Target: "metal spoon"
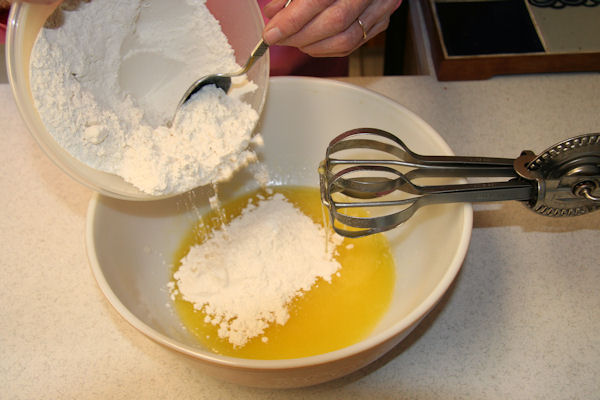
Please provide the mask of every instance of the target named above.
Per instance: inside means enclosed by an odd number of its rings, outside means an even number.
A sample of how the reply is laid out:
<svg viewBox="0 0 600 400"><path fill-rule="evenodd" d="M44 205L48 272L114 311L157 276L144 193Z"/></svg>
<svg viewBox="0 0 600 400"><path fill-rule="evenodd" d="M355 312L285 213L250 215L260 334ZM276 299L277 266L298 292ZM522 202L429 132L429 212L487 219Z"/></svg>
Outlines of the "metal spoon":
<svg viewBox="0 0 600 400"><path fill-rule="evenodd" d="M231 78L245 74L254 64L259 59L263 56L269 47L269 45L262 38L251 53L245 65L238 71L231 73L221 73L208 75L201 78L194 82L188 89L182 97L177 106L175 113L197 92L207 85L213 85L227 93L231 86ZM285 5L284 8L290 4L292 0L288 0Z"/></svg>

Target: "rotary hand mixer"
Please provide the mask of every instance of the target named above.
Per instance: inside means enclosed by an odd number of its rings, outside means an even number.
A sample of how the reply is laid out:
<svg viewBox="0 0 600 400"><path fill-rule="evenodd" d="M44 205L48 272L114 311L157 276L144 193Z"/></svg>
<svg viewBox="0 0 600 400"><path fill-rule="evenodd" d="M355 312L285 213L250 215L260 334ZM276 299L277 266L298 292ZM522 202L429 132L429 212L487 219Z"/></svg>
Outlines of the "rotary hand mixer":
<svg viewBox="0 0 600 400"><path fill-rule="evenodd" d="M386 131L370 128L362 128L345 132L331 141L326 151L326 157L319 167L321 198L322 202L329 210L334 230L342 236L360 237L393 229L410 218L419 208L428 205L446 203L520 200L538 214L557 217L582 215L600 208L600 134L587 134L571 138L556 144L538 155L524 150L517 159L449 156L425 156L414 153L397 137ZM473 183L447 183L449 178L497 178ZM356 208L364 209L367 214L358 215L354 212ZM432 179L438 180L431 185L421 184Z"/></svg>

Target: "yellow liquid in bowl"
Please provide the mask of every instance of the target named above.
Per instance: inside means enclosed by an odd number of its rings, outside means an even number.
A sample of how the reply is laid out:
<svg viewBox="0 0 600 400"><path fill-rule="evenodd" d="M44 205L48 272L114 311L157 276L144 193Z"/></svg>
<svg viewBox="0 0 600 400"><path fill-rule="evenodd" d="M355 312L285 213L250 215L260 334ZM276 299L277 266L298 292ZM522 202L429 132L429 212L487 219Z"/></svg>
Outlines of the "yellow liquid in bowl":
<svg viewBox="0 0 600 400"><path fill-rule="evenodd" d="M217 327L204 321L205 313L194 309L192 304L182 299L181 295L175 295L174 306L184 325L205 347L219 354L250 359L284 359L304 357L333 351L353 344L367 337L387 310L392 297L396 277L393 259L387 240L383 235L379 234L359 239L345 239L337 250L339 254L336 258L342 267L329 283L321 279L307 292L295 298L289 306L290 319L283 325L273 324L267 328L264 334L252 339L243 347L235 347L224 339L218 338ZM202 243L210 232L221 225L221 218L227 222L239 215L250 199L257 201L259 193L264 197L266 192L260 191L243 196L223 206L223 213L210 212L187 234L175 255L173 274L179 268L181 260L192 246ZM282 194L299 209L317 223L323 224L323 213L318 189L305 187L280 186L271 188L274 192Z"/></svg>

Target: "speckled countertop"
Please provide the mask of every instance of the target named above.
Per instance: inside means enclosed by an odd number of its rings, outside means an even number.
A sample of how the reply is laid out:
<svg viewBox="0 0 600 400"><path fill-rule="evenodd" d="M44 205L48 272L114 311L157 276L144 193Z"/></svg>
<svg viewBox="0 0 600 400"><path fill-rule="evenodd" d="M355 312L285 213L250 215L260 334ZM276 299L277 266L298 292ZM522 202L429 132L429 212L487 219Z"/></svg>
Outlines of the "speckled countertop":
<svg viewBox="0 0 600 400"><path fill-rule="evenodd" d="M121 398L226 399L299 398L446 399L600 399L600 213L571 219L555 219L538 216L516 203L476 205L471 247L458 279L436 308L407 339L374 364L343 379L310 388L281 391L246 388L214 380L200 373L192 362L157 345L128 325L111 307L97 287L85 257L84 234L86 211L92 192L64 175L39 149L21 121L8 85L0 84L0 123L2 171L0 178L0 322L0 398L13 399ZM572 135L600 131L600 73L503 77L477 82L439 82L428 76L344 79L391 97L430 123L458 154L514 157L523 149L539 151Z"/></svg>

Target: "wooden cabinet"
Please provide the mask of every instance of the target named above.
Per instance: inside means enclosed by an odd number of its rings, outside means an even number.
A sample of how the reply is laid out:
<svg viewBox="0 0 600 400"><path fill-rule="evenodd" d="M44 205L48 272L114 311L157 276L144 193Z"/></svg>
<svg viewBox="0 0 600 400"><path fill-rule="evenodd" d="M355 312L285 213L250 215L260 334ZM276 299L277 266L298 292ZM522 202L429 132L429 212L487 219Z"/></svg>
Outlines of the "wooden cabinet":
<svg viewBox="0 0 600 400"><path fill-rule="evenodd" d="M600 71L600 5L598 0L453 0L419 0L421 5L430 43L432 60L438 80L460 80L483 79L502 74L587 71Z"/></svg>

